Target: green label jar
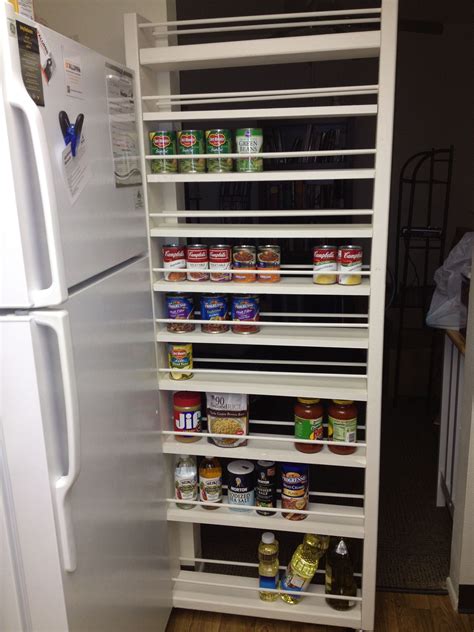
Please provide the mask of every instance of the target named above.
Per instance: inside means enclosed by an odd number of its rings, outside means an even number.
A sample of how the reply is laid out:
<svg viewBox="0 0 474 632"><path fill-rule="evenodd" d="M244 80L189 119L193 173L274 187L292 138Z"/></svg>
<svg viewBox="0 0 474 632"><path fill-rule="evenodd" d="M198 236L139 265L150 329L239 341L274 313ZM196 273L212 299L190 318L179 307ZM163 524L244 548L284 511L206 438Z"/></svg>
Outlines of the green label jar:
<svg viewBox="0 0 474 632"><path fill-rule="evenodd" d="M204 154L204 135L202 130L183 130L178 133L178 154L189 156L189 158L179 160L179 169L180 173L201 173L205 171L205 158L193 158L193 154Z"/></svg>
<svg viewBox="0 0 474 632"><path fill-rule="evenodd" d="M258 128L242 128L236 130L235 137L236 149L236 153L243 154L251 154L246 157L236 159L236 167L238 172L259 172L263 171L263 159L253 157L250 155L262 152L263 142L263 136L262 129Z"/></svg>

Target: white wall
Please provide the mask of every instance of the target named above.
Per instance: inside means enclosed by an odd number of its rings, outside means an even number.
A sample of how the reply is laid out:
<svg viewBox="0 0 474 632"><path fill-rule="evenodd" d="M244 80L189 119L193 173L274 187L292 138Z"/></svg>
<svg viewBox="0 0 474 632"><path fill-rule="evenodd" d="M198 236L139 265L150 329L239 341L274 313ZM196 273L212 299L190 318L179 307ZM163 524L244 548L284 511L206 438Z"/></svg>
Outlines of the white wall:
<svg viewBox="0 0 474 632"><path fill-rule="evenodd" d="M165 19L166 0L35 0L35 15L36 19L51 28L121 63L125 63L125 55L123 29L123 14L135 12L152 21L159 21Z"/></svg>

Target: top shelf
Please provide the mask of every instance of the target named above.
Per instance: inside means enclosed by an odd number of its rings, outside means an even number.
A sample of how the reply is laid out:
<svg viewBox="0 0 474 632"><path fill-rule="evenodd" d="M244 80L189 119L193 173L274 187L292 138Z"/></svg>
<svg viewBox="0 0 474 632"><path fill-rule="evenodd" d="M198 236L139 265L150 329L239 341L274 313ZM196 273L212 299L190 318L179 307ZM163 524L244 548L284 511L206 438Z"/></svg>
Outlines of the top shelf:
<svg viewBox="0 0 474 632"><path fill-rule="evenodd" d="M339 33L278 38L234 41L174 46L160 46L140 49L140 63L159 71L176 71L264 65L378 57L380 49L380 30L345 33Z"/></svg>

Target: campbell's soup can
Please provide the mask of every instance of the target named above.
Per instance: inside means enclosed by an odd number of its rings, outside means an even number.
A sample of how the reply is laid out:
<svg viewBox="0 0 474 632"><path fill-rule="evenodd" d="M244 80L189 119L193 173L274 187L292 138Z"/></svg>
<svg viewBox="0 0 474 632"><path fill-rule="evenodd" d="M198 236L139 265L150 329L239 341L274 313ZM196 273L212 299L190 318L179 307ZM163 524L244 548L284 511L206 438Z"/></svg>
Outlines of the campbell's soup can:
<svg viewBox="0 0 474 632"><path fill-rule="evenodd" d="M229 505L236 505L230 510L235 511L250 511L244 506L255 506L255 467L250 461L242 460L236 460L229 463L227 467L228 483L228 491L227 496Z"/></svg>
<svg viewBox="0 0 474 632"><path fill-rule="evenodd" d="M186 257L187 279L189 281L195 281L200 282L209 280L209 273L207 272L209 264L208 253L208 247L204 244L193 244L186 247Z"/></svg>
<svg viewBox="0 0 474 632"><path fill-rule="evenodd" d="M151 161L151 173L175 173L177 170L177 158L168 158L169 155L176 155L176 132L167 130L157 130L149 132L150 148L151 154L158 157Z"/></svg>
<svg viewBox="0 0 474 632"><path fill-rule="evenodd" d="M182 281L186 280L186 272L181 272L180 269L186 268L186 264L185 247L179 244L171 243L173 244L167 244L162 247L162 251L163 267L165 268L164 275L164 279L167 281Z"/></svg>
<svg viewBox="0 0 474 632"><path fill-rule="evenodd" d="M282 482L281 503L282 508L292 510L307 510L309 498L309 466L306 464L292 463L281 463L281 478ZM308 514L290 513L282 513L283 517L290 520L302 520L306 518Z"/></svg>
<svg viewBox="0 0 474 632"><path fill-rule="evenodd" d="M224 333L229 331L229 325L222 322L228 320L228 305L227 296L220 294L205 294L201 296L201 320L209 321L209 323L203 323L200 330L204 333Z"/></svg>
<svg viewBox="0 0 474 632"><path fill-rule="evenodd" d="M260 303L258 295L235 295L232 300L232 308L231 317L232 321L241 321L244 323L254 323L260 319ZM232 333L247 334L256 333L260 331L259 325L255 324L239 324L232 324Z"/></svg>
<svg viewBox="0 0 474 632"><path fill-rule="evenodd" d="M233 269L240 271L233 274L233 281L238 282L256 282L256 272L246 272L249 270L256 270L257 258L256 251L256 247L252 245L239 245L233 247Z"/></svg>
<svg viewBox="0 0 474 632"><path fill-rule="evenodd" d="M205 158L195 158L194 155L204 154L204 135L202 130L182 130L178 132L178 155L184 155L188 157L178 160L180 173L201 173L205 171Z"/></svg>
<svg viewBox="0 0 474 632"><path fill-rule="evenodd" d="M362 270L362 265L363 251L362 246L354 245L339 246L337 259L338 267L338 283L344 285L357 285L361 283L361 274L347 274L348 272L352 273L357 271Z"/></svg>
<svg viewBox="0 0 474 632"><path fill-rule="evenodd" d="M230 282L232 275L227 271L231 269L232 263L232 253L230 245L222 244L218 244L209 246L209 260L210 280L213 282Z"/></svg>
<svg viewBox="0 0 474 632"><path fill-rule="evenodd" d="M336 246L323 244L313 247L313 272L314 270L313 281L316 284L335 284L338 276L334 273L337 271L337 254L338 250Z"/></svg>

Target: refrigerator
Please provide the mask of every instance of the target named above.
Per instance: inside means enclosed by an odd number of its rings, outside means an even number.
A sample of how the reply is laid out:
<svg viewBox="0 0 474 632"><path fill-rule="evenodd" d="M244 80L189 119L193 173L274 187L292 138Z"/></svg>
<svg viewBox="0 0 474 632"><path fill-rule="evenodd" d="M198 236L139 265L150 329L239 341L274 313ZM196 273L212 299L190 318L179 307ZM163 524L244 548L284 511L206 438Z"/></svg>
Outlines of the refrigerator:
<svg viewBox="0 0 474 632"><path fill-rule="evenodd" d="M0 599L0 631L5 632L152 632L165 629L171 602L171 585L164 501L164 472L160 449L153 316L146 226L138 154L132 72L71 40L14 13L9 3L0 2L0 143L2 208L0 262L0 557L2 572Z"/></svg>

